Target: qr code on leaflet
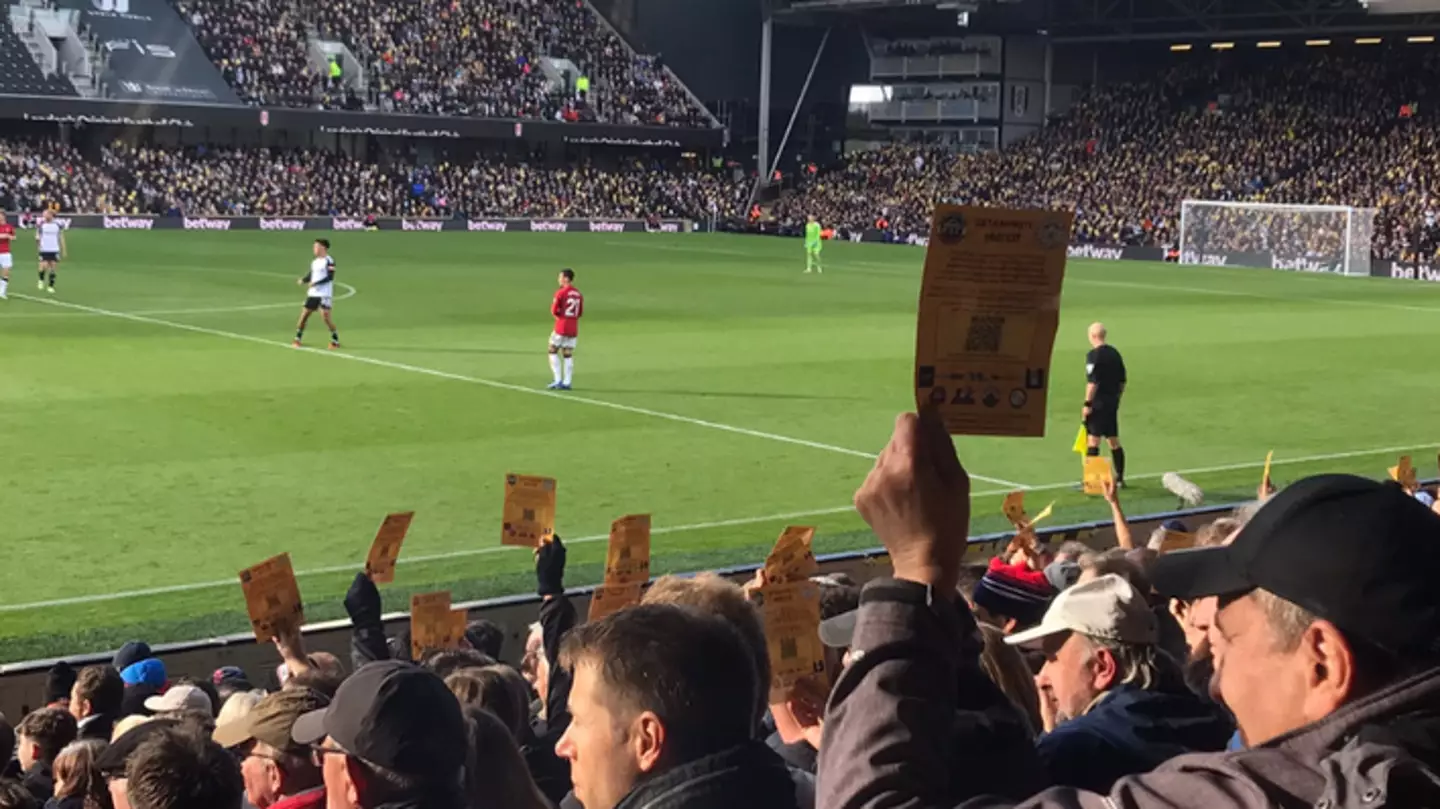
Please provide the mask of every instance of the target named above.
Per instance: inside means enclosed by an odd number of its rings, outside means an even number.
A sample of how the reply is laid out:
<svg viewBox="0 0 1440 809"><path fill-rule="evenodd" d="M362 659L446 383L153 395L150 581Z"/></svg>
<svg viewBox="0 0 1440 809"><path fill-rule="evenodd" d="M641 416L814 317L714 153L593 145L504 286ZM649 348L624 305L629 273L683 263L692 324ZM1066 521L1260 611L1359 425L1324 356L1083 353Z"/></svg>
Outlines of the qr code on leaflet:
<svg viewBox="0 0 1440 809"><path fill-rule="evenodd" d="M523 510L522 520L532 522L536 520L536 513L535 509L527 508Z"/></svg>
<svg viewBox="0 0 1440 809"><path fill-rule="evenodd" d="M965 348L966 352L989 353L996 353L1000 352L1005 316L974 316L971 320L967 334Z"/></svg>
<svg viewBox="0 0 1440 809"><path fill-rule="evenodd" d="M781 659L788 660L798 657L798 643L796 638L782 638L780 641Z"/></svg>

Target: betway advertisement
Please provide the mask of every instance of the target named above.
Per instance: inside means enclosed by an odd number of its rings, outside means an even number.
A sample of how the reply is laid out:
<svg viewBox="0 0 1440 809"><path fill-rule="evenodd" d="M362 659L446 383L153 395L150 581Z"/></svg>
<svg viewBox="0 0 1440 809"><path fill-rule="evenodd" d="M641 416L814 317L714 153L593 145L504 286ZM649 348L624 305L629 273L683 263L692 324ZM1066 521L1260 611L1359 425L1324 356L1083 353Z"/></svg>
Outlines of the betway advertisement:
<svg viewBox="0 0 1440 809"><path fill-rule="evenodd" d="M100 0L57 0L59 7L79 10L84 24L95 37L100 51L106 60L104 77L110 97L125 100L235 104L240 102L219 71L207 57L186 22L166 0L130 0L117 11L113 2L109 10L103 9Z"/></svg>
<svg viewBox="0 0 1440 809"><path fill-rule="evenodd" d="M112 230L169 230L230 231L253 230L289 232L330 231L397 231L417 233L461 232L484 233L527 232L548 233L632 233L653 232L670 233L691 232L692 224L681 220L666 220L651 228L642 220L524 219L493 218L473 219L455 218L447 219L377 218L372 222L363 217L323 217L181 216L68 214L58 217L64 227ZM9 215L8 221L22 227L31 227L35 217L29 214Z"/></svg>

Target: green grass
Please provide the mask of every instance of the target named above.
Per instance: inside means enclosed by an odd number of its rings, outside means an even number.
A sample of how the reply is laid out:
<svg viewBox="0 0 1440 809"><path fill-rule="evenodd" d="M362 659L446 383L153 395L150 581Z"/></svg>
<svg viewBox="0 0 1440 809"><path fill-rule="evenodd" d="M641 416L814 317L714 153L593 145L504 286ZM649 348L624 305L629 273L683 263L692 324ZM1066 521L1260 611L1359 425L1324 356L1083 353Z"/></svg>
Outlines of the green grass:
<svg viewBox="0 0 1440 809"><path fill-rule="evenodd" d="M826 247L827 274L805 277L798 241L720 236L369 234L333 235L341 279L359 292L335 306L348 358L287 348L301 296L293 281L309 263L307 234L73 231L56 302L143 316L141 321L13 297L0 308L0 544L0 657L7 661L111 648L133 635L158 643L244 630L239 586L226 584L176 591L175 586L233 581L237 569L289 550L302 576L309 619L342 616L341 595L386 511L418 512L387 606L401 609L409 592L449 586L457 599L530 591L529 554L497 546L502 477L508 471L553 475L559 479L559 532L573 540L571 584L596 581L610 519L650 511L658 528L654 546L656 573L758 561L786 522L818 525L820 553L872 546L875 540L845 507L871 463L845 451L878 452L909 394L920 250L840 243ZM1252 494L1266 449L1283 461L1315 455L1348 456L1277 467L1281 480L1328 468L1380 475L1404 446L1427 473L1440 432L1429 419L1436 378L1426 347L1440 311L1440 290L1397 282L1247 270L1075 261L1068 269L1046 439L958 439L964 461L975 475L1051 488L1031 494L1032 510L1058 499L1056 523L1102 517L1105 509L1068 488L1080 465L1069 449L1080 406L1085 325L1103 318L1132 373L1123 421L1134 488L1125 495L1132 514L1174 506L1157 482L1163 471L1247 465L1193 475L1215 501ZM573 395L533 395L550 377L543 353L556 268L574 265L587 300ZM978 480L975 532L999 529L999 484ZM36 296L28 248L11 292ZM100 600L82 598L156 588L162 592Z"/></svg>

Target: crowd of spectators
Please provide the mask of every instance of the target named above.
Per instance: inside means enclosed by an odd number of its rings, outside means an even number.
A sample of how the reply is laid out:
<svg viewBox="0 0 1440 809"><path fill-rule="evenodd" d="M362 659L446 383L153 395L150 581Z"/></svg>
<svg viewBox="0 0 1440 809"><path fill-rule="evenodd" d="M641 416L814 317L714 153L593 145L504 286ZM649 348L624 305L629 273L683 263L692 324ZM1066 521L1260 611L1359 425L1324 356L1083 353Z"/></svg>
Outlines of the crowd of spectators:
<svg viewBox="0 0 1440 809"><path fill-rule="evenodd" d="M1076 242L1174 247L1178 244L1181 204L1186 199L1341 205L1378 209L1373 255L1390 259L1434 258L1440 239L1431 195L1440 127L1431 80L1440 70L1440 58L1428 49L1325 56L1314 56L1258 67L1246 61L1223 69L1210 62L1182 63L1146 81L1099 87L1033 136L994 152L938 154L931 148L898 145L850 156L845 165L816 175L800 192L781 201L774 210L782 222L799 223L809 213L840 229L858 232L884 220L898 237L927 231L929 209L940 199L988 205L1074 209ZM1344 223L1329 215L1240 216L1211 212L1206 245L1231 251L1265 249L1292 256L1333 253L1344 240Z"/></svg>
<svg viewBox="0 0 1440 809"><path fill-rule="evenodd" d="M566 586L566 546L559 536L534 551L538 615L519 651L502 628L482 618L468 624L458 648L413 650L408 632L387 635L381 591L360 571L343 599L350 621L350 661L306 648L298 626L277 626L274 673L224 666L198 679L179 676L143 641L127 642L107 664L51 668L45 704L13 723L0 720L0 809L641 809L862 809L881 806L1180 809L1277 806L1422 807L1440 802L1440 751L1434 744L1440 683L1440 597L1431 580L1440 560L1440 510L1423 490L1345 475L1307 477L1278 490L1266 478L1255 502L1193 528L1172 520L1139 545L1113 485L1106 485L1118 546L1101 552L1079 542L1043 543L1022 514L1009 545L987 564L967 564L970 482L938 415L901 415L889 444L855 494L855 507L887 550L890 570L860 587L844 575L816 575L810 641L794 634L795 613L765 604L785 591L762 570L744 586L710 573L652 581L637 604L582 624ZM794 680L800 640L824 646L823 662Z"/></svg>
<svg viewBox="0 0 1440 809"><path fill-rule="evenodd" d="M77 150L48 141L14 141L15 146L0 153L0 206L7 210L37 210L54 205L64 212L211 216L215 215L469 217L492 216L575 218L722 218L743 216L749 186L727 170L706 171L689 164L668 164L654 159L628 158L606 168L585 165L557 168L482 159L422 162L405 155L364 161L342 153L313 149L135 145L117 141L102 148L96 161L86 161Z"/></svg>
<svg viewBox="0 0 1440 809"><path fill-rule="evenodd" d="M175 0L208 54L247 103L286 106L353 107L367 100L381 111L430 115L543 119L696 127L709 126L709 119L657 57L637 54L581 0L427 0L400 4L366 0L302 3L285 0ZM321 38L345 43L365 71L366 100L358 99L343 73L332 77L329 65L313 64L308 55L310 28ZM546 73L540 61L545 57L569 61L574 70Z"/></svg>

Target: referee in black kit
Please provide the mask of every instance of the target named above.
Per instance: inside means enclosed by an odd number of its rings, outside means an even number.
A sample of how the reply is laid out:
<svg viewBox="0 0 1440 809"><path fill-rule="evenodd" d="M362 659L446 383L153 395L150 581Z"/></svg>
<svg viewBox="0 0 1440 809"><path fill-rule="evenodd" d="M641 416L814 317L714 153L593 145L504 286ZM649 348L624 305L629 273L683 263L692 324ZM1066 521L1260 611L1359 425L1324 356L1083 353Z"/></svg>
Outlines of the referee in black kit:
<svg viewBox="0 0 1440 809"><path fill-rule="evenodd" d="M1088 337L1092 347L1086 358L1087 386L1082 414L1087 436L1087 456L1100 456L1100 438L1108 439L1114 465L1116 488L1122 487L1125 470L1125 453L1119 440L1118 412L1127 381L1126 369L1120 352L1106 342L1107 330L1103 323L1096 322L1089 327Z"/></svg>

